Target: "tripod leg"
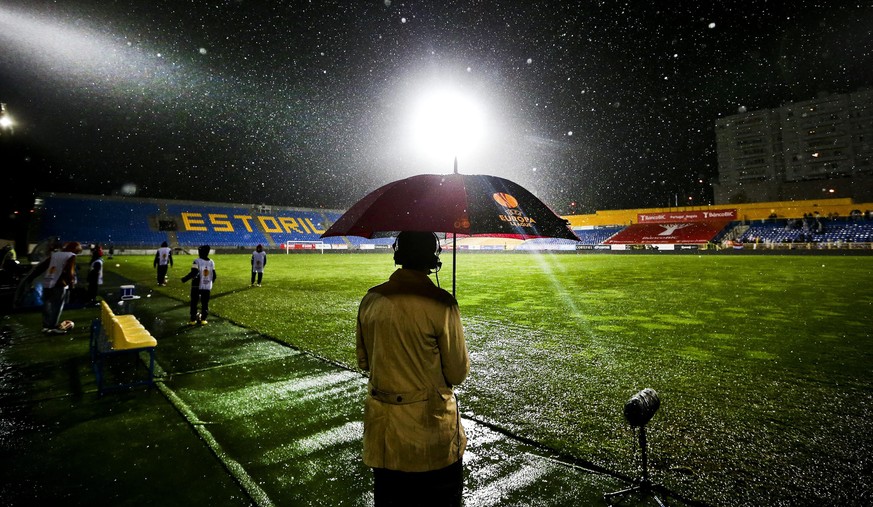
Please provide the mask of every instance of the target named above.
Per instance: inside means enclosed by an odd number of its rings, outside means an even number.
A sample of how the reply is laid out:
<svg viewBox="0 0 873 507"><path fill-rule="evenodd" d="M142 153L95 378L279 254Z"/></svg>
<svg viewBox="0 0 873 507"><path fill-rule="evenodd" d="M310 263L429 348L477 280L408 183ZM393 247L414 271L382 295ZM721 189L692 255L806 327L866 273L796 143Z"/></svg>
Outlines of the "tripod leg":
<svg viewBox="0 0 873 507"><path fill-rule="evenodd" d="M652 491L653 485L649 479L648 468L647 441L645 424L639 428L639 443L641 451L642 465L642 478L637 484L623 490L604 494L604 498L608 503L611 498L631 493L639 493L644 497L651 496L657 503L661 507L665 507L665 505L657 495Z"/></svg>
<svg viewBox="0 0 873 507"><path fill-rule="evenodd" d="M621 496L629 493L636 492L641 490L640 486L631 486L631 487L618 491L604 494L604 498L607 499L618 496Z"/></svg>

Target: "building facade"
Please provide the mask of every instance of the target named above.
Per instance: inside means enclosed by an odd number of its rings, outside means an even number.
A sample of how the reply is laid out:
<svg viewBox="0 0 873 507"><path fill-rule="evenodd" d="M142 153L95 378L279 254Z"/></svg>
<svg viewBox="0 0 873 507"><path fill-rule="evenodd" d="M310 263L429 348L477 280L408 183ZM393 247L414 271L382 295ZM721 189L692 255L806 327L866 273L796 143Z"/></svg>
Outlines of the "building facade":
<svg viewBox="0 0 873 507"><path fill-rule="evenodd" d="M719 180L714 186L715 204L849 197L859 201L873 201L873 90L866 89L848 94L824 96L813 100L785 105L777 109L756 111L730 116L717 120L715 125L719 172Z"/></svg>

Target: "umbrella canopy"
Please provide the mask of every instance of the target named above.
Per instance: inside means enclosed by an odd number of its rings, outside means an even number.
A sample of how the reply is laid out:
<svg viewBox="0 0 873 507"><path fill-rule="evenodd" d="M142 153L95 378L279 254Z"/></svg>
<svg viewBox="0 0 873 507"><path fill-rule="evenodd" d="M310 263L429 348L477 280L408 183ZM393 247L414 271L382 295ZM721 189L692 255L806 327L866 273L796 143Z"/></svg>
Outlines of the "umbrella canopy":
<svg viewBox="0 0 873 507"><path fill-rule="evenodd" d="M358 236L370 238L377 232L402 231L426 231L452 233L467 235L487 235L523 239L549 237L578 240L567 222L526 189L507 179L486 175L470 175L453 173L445 175L423 174L392 182L375 190L356 203L323 233L321 237L340 236Z"/></svg>

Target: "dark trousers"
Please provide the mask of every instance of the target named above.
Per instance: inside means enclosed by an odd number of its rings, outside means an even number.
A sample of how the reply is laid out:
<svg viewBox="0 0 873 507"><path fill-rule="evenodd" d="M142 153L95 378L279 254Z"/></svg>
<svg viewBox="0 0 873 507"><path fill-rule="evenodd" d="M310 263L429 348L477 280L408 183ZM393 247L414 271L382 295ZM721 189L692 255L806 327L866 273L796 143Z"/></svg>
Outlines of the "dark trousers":
<svg viewBox="0 0 873 507"><path fill-rule="evenodd" d="M257 284L261 284L263 276L263 272L257 272L252 271L251 276L251 284L254 284L257 277Z"/></svg>
<svg viewBox="0 0 873 507"><path fill-rule="evenodd" d="M99 279L99 272L91 270L88 275L88 280L87 295L89 304L97 302L98 291L99 287L98 283Z"/></svg>
<svg viewBox="0 0 873 507"><path fill-rule="evenodd" d="M166 282L166 277L168 270L169 265L157 265L157 283L162 284Z"/></svg>
<svg viewBox="0 0 873 507"><path fill-rule="evenodd" d="M461 459L453 464L441 469L427 472L404 472L379 468L374 468L374 502L376 507L408 506L412 505L424 507L460 507L462 503L463 491L463 465Z"/></svg>
<svg viewBox="0 0 873 507"><path fill-rule="evenodd" d="M208 314L209 313L208 308L211 291L207 290L201 290L193 286L190 293L191 300L190 303L190 311L191 321L202 320L207 320ZM198 320L198 303L200 304L201 308Z"/></svg>
<svg viewBox="0 0 873 507"><path fill-rule="evenodd" d="M87 286L87 291L88 303L93 303L97 302L98 292L99 287L97 283L89 281L88 288Z"/></svg>
<svg viewBox="0 0 873 507"><path fill-rule="evenodd" d="M52 288L45 288L42 295L43 299L43 328L56 328L60 322L60 318L64 307L68 300L69 296L69 291L67 287L58 285Z"/></svg>

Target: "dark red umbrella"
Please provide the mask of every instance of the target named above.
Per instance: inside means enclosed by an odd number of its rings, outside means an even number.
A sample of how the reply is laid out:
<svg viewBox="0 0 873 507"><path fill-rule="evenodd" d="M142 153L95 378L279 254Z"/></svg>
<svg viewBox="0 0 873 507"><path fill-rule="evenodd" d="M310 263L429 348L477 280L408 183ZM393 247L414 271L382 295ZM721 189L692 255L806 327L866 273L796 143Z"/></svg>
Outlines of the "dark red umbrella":
<svg viewBox="0 0 873 507"><path fill-rule="evenodd" d="M376 233L408 230L453 233L468 235L485 235L523 239L549 237L578 240L566 220L557 215L530 192L512 181L495 176L456 174L439 175L423 174L392 182L375 190L356 203L323 233L321 237L340 236L358 236L370 238Z"/></svg>
<svg viewBox="0 0 873 507"><path fill-rule="evenodd" d="M524 239L548 237L578 240L567 222L526 189L511 181L500 177L485 175L470 175L454 173L445 175L423 174L392 182L375 190L356 203L323 233L321 237L340 236L357 236L371 238L377 232L412 231L427 231Z"/></svg>

